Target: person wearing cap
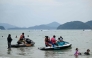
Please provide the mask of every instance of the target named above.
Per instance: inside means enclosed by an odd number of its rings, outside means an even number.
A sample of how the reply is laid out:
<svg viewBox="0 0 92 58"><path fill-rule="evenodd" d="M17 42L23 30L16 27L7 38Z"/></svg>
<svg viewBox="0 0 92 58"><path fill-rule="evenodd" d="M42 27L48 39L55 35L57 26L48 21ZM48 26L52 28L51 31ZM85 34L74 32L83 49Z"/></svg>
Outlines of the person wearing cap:
<svg viewBox="0 0 92 58"><path fill-rule="evenodd" d="M51 39L51 41L54 48L54 45L57 45L58 46L56 42L58 40L54 39L57 37L54 35L53 36Z"/></svg>

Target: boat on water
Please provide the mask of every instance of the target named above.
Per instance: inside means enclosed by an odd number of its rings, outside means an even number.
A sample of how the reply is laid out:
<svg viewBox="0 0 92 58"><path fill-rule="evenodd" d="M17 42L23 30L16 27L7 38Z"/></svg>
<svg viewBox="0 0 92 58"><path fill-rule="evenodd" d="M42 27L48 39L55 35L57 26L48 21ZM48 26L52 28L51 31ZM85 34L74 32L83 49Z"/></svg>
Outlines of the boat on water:
<svg viewBox="0 0 92 58"><path fill-rule="evenodd" d="M26 42L28 43L24 44L18 41L17 44L13 44L10 46L14 48L23 47L30 47L34 46L35 42L34 42L28 38L26 38Z"/></svg>
<svg viewBox="0 0 92 58"><path fill-rule="evenodd" d="M68 42L60 42L59 41L58 46L52 47L40 47L37 49L44 50L59 50L71 47L73 45Z"/></svg>

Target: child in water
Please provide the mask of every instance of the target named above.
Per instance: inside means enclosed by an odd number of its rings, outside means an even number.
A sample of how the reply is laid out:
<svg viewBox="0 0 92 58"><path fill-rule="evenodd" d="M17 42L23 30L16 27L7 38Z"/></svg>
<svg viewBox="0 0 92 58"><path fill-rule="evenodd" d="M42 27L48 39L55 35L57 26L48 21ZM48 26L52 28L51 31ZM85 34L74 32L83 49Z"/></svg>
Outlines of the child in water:
<svg viewBox="0 0 92 58"><path fill-rule="evenodd" d="M89 51L90 53L90 50L88 48L87 51L83 54L88 55L90 55Z"/></svg>
<svg viewBox="0 0 92 58"><path fill-rule="evenodd" d="M81 55L81 54L82 53L78 52L78 48L76 48L76 51L74 55L76 56Z"/></svg>

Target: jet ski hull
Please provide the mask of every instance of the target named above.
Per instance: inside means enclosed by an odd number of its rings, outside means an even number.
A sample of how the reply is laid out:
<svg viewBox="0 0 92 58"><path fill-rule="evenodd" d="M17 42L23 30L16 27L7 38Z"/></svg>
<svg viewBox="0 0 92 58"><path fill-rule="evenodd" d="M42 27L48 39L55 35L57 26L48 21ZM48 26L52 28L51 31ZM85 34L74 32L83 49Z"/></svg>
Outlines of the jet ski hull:
<svg viewBox="0 0 92 58"><path fill-rule="evenodd" d="M66 45L53 47L41 47L37 49L44 50L58 50L65 49L71 47L72 44L66 44Z"/></svg>

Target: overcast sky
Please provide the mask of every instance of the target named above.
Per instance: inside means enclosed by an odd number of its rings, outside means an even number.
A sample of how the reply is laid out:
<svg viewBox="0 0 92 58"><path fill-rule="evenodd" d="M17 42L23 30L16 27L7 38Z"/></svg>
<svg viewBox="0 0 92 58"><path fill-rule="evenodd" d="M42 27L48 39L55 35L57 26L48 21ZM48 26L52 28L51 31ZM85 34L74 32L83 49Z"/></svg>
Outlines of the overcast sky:
<svg viewBox="0 0 92 58"><path fill-rule="evenodd" d="M91 20L92 20L92 0L0 0L0 23L7 23L20 27L27 27L37 25L43 24L47 24L52 22L56 22L55 21L61 24L64 24L65 22L76 21L76 20L84 22Z"/></svg>

